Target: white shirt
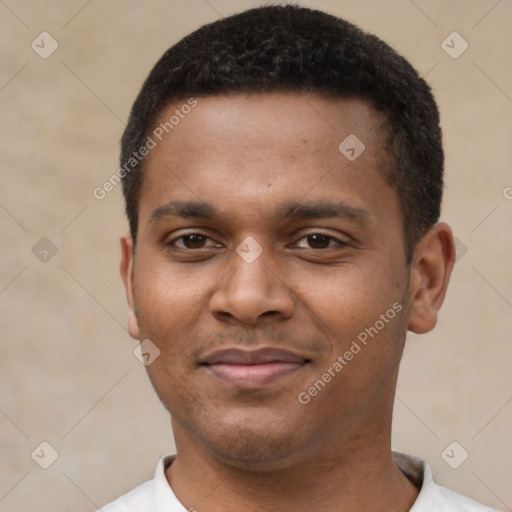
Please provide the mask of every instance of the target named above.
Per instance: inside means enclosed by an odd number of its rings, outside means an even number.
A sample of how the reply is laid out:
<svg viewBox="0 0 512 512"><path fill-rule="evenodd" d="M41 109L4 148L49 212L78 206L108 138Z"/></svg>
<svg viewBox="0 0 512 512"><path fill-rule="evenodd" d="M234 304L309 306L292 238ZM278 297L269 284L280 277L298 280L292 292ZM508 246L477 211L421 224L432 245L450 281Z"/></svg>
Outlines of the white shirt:
<svg viewBox="0 0 512 512"><path fill-rule="evenodd" d="M393 452L393 458L396 465L416 486L420 488L420 492L410 512L496 512L495 510L480 504L473 500L439 485L433 481L432 472L428 464L418 458L403 454ZM154 479L146 482L104 507L96 512L187 512L186 508L179 502L168 482L165 475L165 469L174 459L176 455L169 455L159 460Z"/></svg>

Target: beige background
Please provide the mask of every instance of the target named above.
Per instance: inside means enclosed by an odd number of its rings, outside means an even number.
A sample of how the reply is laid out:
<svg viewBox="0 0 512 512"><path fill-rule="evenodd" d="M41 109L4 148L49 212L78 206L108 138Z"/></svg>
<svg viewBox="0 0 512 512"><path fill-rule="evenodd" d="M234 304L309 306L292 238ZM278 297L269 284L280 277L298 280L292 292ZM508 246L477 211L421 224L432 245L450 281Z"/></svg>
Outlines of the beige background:
<svg viewBox="0 0 512 512"><path fill-rule="evenodd" d="M91 192L117 170L118 144L130 107L147 73L166 48L199 25L261 3L257 1L210 0L138 1L107 0L77 1L0 0L0 153L1 171L0 204L1 242L0 298L2 339L0 413L0 510L5 512L70 510L89 512L152 476L157 459L174 448L168 418L147 381L144 369L132 353L135 345L126 332L126 305L118 268L120 234L126 229L120 186L99 202ZM432 85L440 105L447 158L447 187L443 218L451 223L463 249L437 329L429 335L409 337L397 391L393 448L420 456L431 462L437 481L501 510L512 510L511 462L512 448L511 316L512 310L511 234L512 194L512 107L512 2L508 0L330 0L302 2L337 14L380 36L408 58ZM44 60L31 47L31 42L45 30L60 44L56 52ZM454 60L441 47L441 42L455 30L470 44L466 52ZM30 453L44 440L60 455L46 471L35 463ZM455 440L470 454L458 469L452 469L441 457L441 452ZM42 237L48 237L59 251L46 262L39 261L31 249Z"/></svg>

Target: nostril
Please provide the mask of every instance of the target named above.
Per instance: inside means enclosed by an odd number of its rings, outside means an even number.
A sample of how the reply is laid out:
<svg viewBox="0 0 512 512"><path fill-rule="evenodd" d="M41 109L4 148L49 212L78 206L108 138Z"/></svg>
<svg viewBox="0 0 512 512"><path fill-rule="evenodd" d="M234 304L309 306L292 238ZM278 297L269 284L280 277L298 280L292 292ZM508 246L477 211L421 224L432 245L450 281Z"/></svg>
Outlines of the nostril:
<svg viewBox="0 0 512 512"><path fill-rule="evenodd" d="M227 319L227 318L231 318L234 316L230 313L225 311L219 311L215 313L216 315Z"/></svg>
<svg viewBox="0 0 512 512"><path fill-rule="evenodd" d="M279 312L277 311L268 311L263 313L262 312L261 316L274 316L279 314Z"/></svg>

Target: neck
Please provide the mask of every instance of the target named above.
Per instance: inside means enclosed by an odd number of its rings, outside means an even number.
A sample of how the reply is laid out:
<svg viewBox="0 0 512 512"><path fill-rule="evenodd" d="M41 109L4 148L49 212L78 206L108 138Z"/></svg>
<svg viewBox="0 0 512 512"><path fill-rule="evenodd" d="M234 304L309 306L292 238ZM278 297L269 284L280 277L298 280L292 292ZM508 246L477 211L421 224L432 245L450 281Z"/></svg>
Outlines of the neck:
<svg viewBox="0 0 512 512"><path fill-rule="evenodd" d="M300 462L282 466L277 470L264 472L242 471L216 459L200 445L192 441L178 425L173 424L178 456L172 465L167 468L166 477L178 498L189 510L216 512L278 510L282 512L295 512L299 510L321 510L326 512L355 511L377 512L386 509L404 512L410 509L418 494L418 490L401 472L394 464L389 446L389 436L379 435L358 437L337 447L330 445L326 450L304 455Z"/></svg>

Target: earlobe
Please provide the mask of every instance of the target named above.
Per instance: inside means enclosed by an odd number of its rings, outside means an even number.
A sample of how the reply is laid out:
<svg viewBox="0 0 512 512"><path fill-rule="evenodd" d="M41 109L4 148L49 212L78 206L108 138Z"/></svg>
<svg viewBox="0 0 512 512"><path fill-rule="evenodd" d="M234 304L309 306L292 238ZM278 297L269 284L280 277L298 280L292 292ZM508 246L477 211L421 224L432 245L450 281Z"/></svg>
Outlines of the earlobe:
<svg viewBox="0 0 512 512"><path fill-rule="evenodd" d="M121 252L120 272L124 283L127 300L129 308L129 323L128 321L129 334L135 339L140 340L138 321L135 312L133 282L133 266L134 262L133 255L133 241L129 233L122 236L120 240Z"/></svg>
<svg viewBox="0 0 512 512"><path fill-rule="evenodd" d="M452 232L449 226L445 223L437 223L422 237L415 250L411 267L410 292L410 313L408 329L413 332L419 334L428 332L434 328L437 322L437 314L443 303L455 259L455 251Z"/></svg>

